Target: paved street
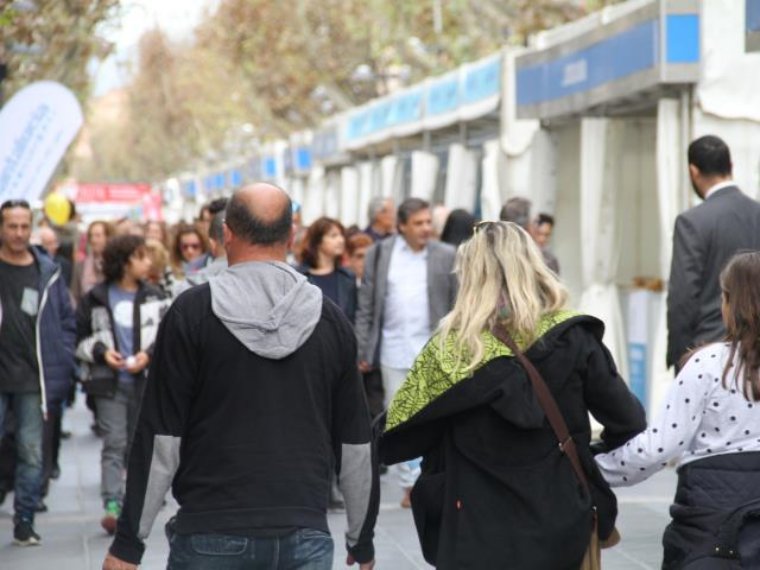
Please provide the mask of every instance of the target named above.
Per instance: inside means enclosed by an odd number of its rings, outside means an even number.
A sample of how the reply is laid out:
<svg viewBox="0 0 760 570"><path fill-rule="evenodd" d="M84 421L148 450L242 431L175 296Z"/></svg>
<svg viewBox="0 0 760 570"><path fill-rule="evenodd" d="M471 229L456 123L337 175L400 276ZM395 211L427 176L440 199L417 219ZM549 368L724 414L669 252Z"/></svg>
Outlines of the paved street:
<svg viewBox="0 0 760 570"><path fill-rule="evenodd" d="M12 497L8 497L0 509L0 569L5 570L39 570L45 568L60 570L98 570L110 539L100 530L101 505L99 495L99 457L100 441L89 431L89 415L80 401L75 409L69 413L64 426L73 432L73 437L64 442L61 460L62 476L53 483L47 502L50 512L38 516L37 528L43 539L43 546L34 548L19 548L11 544ZM670 469L635 489L620 491L621 514L617 523L623 537L622 545L604 553L604 569L609 570L653 570L659 568L661 533L668 520L668 506L675 487L675 476ZM384 479L381 511L376 531L377 569L409 570L429 567L421 557L410 512L399 507L400 492L392 482ZM171 501L162 512L150 538L142 570L155 570L165 568L167 545L161 528L176 506ZM344 515L331 514L330 525L335 537L341 537L344 527ZM337 538L335 568L345 568L342 540Z"/></svg>

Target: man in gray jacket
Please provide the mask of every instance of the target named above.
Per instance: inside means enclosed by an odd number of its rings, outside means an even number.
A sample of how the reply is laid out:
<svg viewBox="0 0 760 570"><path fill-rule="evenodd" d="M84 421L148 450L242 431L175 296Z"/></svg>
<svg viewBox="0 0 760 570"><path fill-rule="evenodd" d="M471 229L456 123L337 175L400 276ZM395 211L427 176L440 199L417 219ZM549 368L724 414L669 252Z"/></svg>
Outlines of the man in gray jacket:
<svg viewBox="0 0 760 570"><path fill-rule="evenodd" d="M377 243L367 252L355 326L357 337L360 370L365 373L379 365L382 373L386 402L386 407L404 380L416 357L430 337L440 321L452 308L457 293L457 282L453 270L455 250L452 246L431 240L432 230L431 210L428 203L418 198L409 198L400 205L397 214L399 235ZM416 477L416 466L402 465L399 473L406 495L401 505L409 506L408 494Z"/></svg>
<svg viewBox="0 0 760 570"><path fill-rule="evenodd" d="M731 257L740 251L760 249L760 204L743 194L732 180L732 163L729 149L725 142L716 136L708 135L693 141L688 150L689 173L694 191L705 201L681 214L676 218L673 241L673 253L667 303L668 337L667 365L679 368L682 357L692 348L722 339L726 333L721 316L721 295L720 274Z"/></svg>

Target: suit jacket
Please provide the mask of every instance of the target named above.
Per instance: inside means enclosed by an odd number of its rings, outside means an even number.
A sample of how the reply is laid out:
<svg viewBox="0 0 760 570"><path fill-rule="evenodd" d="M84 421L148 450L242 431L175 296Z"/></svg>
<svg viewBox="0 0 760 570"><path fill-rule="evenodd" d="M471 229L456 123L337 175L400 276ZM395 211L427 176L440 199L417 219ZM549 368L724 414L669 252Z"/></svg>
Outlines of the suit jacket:
<svg viewBox="0 0 760 570"><path fill-rule="evenodd" d="M760 204L745 195L734 185L716 191L701 204L682 213L676 218L673 242L673 254L667 302L668 337L667 366L676 365L688 350L704 343L718 341L726 335L721 314L721 289L719 279L721 272L732 256L742 250L760 250Z"/></svg>
<svg viewBox="0 0 760 570"><path fill-rule="evenodd" d="M391 257L396 240L404 238L400 236L394 236L376 243L367 251L362 285L359 290L359 300L355 327L358 343L358 358L373 364L377 364L381 339L389 270ZM456 249L450 245L431 240L428 244L427 271L427 283L430 324L431 330L435 330L439 322L452 308L456 297L458 285L453 270Z"/></svg>

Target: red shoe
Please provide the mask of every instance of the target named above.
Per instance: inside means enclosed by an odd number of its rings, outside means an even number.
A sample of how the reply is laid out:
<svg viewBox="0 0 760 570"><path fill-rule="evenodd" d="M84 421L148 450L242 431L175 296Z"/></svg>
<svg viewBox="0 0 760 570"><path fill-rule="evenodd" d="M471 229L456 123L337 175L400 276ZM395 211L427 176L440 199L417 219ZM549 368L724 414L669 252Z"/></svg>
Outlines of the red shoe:
<svg viewBox="0 0 760 570"><path fill-rule="evenodd" d="M101 520L101 527L110 535L114 535L117 527L117 521L121 511L121 507L117 501L113 500L109 500L106 505L106 511L104 516Z"/></svg>

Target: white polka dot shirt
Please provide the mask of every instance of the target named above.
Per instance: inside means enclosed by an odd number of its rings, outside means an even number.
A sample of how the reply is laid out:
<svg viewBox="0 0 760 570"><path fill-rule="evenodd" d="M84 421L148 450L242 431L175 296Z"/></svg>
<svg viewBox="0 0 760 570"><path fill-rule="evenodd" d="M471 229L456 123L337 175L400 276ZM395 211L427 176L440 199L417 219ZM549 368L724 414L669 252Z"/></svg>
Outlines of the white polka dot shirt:
<svg viewBox="0 0 760 570"><path fill-rule="evenodd" d="M760 450L760 402L749 401L743 393L742 380L734 378L736 358L727 376L726 387L723 382L723 373L730 354L730 344L720 343L706 346L693 355L675 379L656 419L646 430L616 450L595 456L604 478L614 487L632 485L646 479L663 467L672 459L676 459L678 467L703 458L716 455Z"/></svg>

